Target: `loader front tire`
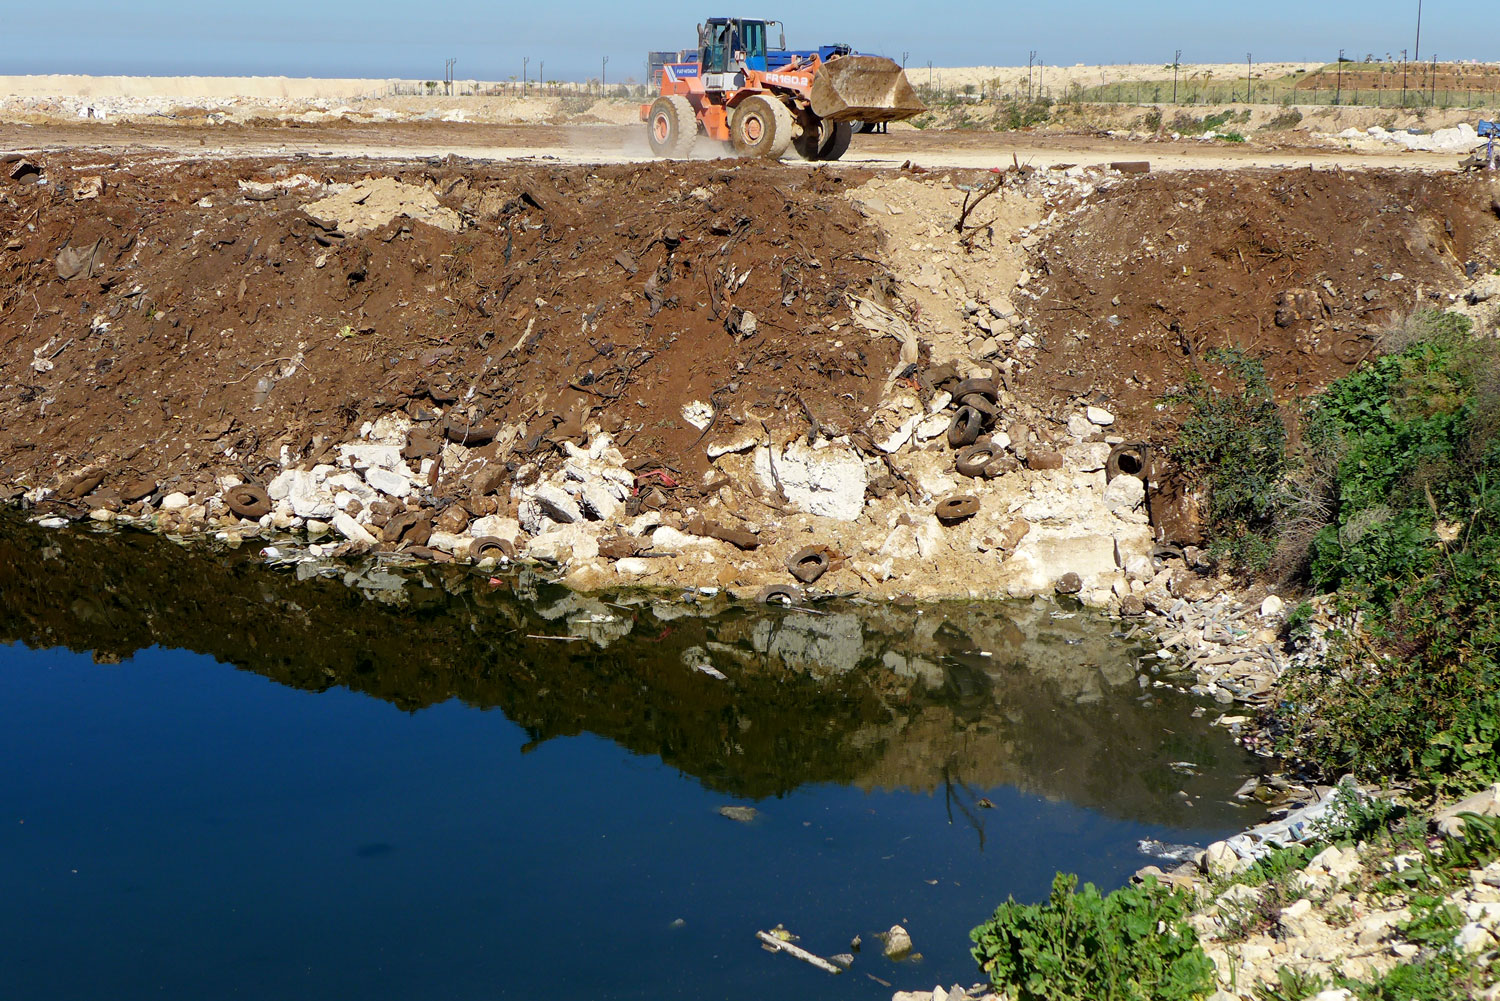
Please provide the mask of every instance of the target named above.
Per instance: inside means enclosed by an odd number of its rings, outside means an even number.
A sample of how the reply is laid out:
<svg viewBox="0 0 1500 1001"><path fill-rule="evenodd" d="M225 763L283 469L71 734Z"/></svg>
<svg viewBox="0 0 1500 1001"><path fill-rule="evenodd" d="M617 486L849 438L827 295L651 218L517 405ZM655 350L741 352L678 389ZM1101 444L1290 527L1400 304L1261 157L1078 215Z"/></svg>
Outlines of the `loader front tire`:
<svg viewBox="0 0 1500 1001"><path fill-rule="evenodd" d="M851 143L853 129L850 123L845 122L832 123L831 128L824 140L822 147L819 151L818 160L831 161L839 160L847 151Z"/></svg>
<svg viewBox="0 0 1500 1001"><path fill-rule="evenodd" d="M830 161L840 159L849 148L853 130L851 123L820 120L808 110L797 120L801 131L792 144L801 159L812 161Z"/></svg>
<svg viewBox="0 0 1500 1001"><path fill-rule="evenodd" d="M777 160L786 152L792 140L793 122L790 110L780 100L758 93L747 98L735 108L730 123L731 142L738 155Z"/></svg>
<svg viewBox="0 0 1500 1001"><path fill-rule="evenodd" d="M652 103L647 120L648 140L653 153L659 157L684 158L690 156L698 131L696 115L690 101L683 96L662 96Z"/></svg>

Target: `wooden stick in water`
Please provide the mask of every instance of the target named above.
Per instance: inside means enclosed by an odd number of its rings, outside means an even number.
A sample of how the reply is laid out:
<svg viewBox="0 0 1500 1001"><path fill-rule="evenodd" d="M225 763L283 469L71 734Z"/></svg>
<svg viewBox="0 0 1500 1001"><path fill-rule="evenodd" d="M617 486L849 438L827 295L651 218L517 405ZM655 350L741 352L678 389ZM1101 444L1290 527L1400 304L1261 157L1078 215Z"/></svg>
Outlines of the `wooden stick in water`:
<svg viewBox="0 0 1500 1001"><path fill-rule="evenodd" d="M828 973L837 974L844 972L842 968L794 944L784 941L765 931L758 931L755 936L774 951L783 951Z"/></svg>

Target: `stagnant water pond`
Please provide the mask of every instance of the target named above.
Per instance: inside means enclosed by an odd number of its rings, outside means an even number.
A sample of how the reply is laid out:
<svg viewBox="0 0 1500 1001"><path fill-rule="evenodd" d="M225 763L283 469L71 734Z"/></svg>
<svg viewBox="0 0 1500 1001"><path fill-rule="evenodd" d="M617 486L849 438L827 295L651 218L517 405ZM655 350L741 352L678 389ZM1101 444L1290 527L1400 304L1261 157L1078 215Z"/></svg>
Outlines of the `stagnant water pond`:
<svg viewBox="0 0 1500 1001"><path fill-rule="evenodd" d="M369 567L325 577L311 565L270 567L253 551L191 550L145 534L48 530L0 517L0 936L5 998L416 998L883 999L896 989L978 981L966 934L1008 895L1038 901L1059 869L1113 888L1150 859L1139 842L1205 843L1260 819L1231 795L1256 764L1186 698L1138 683L1150 652L1092 613L1043 601L910 606L837 599L807 611L753 607L701 595L576 596L536 575ZM836 977L760 947L753 934L781 923L824 956L864 939L851 971ZM875 934L900 922L921 958L886 961ZM724 806L754 807L749 822L722 815Z"/></svg>

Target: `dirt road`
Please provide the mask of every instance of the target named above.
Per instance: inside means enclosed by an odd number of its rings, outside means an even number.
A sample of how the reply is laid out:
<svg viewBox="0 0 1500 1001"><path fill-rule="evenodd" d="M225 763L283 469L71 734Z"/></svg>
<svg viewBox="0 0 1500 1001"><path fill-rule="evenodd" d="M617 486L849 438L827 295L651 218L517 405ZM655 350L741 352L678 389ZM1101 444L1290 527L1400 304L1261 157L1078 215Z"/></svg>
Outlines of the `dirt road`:
<svg viewBox="0 0 1500 1001"><path fill-rule="evenodd" d="M625 163L651 159L641 127L608 125L554 126L423 122L370 124L290 125L283 127L76 124L0 125L0 151L97 148L106 151L151 148L182 156L236 155L416 158L452 155L490 161L543 160L564 164ZM843 163L868 167L894 167L909 161L928 167L985 168L1017 163L1042 168L1123 160L1149 160L1154 170L1314 167L1323 168L1387 167L1439 171L1455 167L1453 155L1406 152L1365 152L1257 143L1229 144L1188 139L1159 142L1102 137L1010 132L903 130L886 135L858 135ZM719 153L719 146L703 140L698 158L710 159Z"/></svg>

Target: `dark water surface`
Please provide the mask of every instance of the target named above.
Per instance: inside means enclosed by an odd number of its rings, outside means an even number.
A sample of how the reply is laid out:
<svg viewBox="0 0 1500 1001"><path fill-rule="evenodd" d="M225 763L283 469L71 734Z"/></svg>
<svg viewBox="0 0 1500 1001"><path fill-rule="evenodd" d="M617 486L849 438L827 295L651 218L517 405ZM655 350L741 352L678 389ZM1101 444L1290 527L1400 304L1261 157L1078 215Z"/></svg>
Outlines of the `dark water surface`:
<svg viewBox="0 0 1500 1001"><path fill-rule="evenodd" d="M580 598L534 576L365 570L345 581L267 567L251 553L189 551L150 536L52 532L0 519L0 996L7 998L457 998L889 998L892 989L977 981L966 933L1008 895L1039 900L1060 868L1113 887L1146 862L1139 839L1203 843L1260 819L1228 800L1254 763L1179 698L1143 693L1136 680L1141 649L1110 635L1111 623L1045 602L908 607L831 601L817 614L637 595ZM856 933L865 939L852 971L836 978L761 949L752 935L781 921L821 955L845 952ZM896 965L881 958L876 931L905 924L923 959ZM752 805L761 812L750 824L720 816L721 805Z"/></svg>

